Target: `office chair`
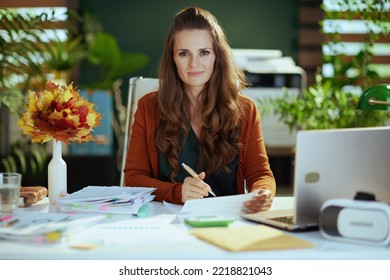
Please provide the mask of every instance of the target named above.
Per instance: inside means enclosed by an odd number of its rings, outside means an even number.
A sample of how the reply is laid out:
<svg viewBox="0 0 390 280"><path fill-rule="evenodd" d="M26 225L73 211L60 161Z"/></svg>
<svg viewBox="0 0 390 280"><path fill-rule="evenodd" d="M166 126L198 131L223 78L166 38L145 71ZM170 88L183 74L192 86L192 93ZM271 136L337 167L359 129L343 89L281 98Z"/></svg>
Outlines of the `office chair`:
<svg viewBox="0 0 390 280"><path fill-rule="evenodd" d="M159 87L159 80L156 78L144 78L141 76L137 77L131 77L129 80L129 91L127 108L126 127L124 136L122 162L121 174L120 179L120 186L124 186L124 174L123 170L125 166L128 148L129 143L130 139L132 126L134 121L134 115L137 109L138 102L141 97L150 92L157 90Z"/></svg>

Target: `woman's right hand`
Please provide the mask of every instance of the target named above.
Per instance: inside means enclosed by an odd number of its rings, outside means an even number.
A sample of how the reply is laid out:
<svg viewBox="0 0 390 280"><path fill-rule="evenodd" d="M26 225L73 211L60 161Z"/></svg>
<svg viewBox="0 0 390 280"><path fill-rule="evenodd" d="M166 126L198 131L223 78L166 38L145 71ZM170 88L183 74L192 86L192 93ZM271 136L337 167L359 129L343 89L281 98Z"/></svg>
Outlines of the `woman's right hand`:
<svg viewBox="0 0 390 280"><path fill-rule="evenodd" d="M198 176L200 178L186 177L184 180L182 187L182 201L184 204L186 200L193 199L199 199L209 195L207 190L211 187L203 181L206 175L205 172L201 172Z"/></svg>

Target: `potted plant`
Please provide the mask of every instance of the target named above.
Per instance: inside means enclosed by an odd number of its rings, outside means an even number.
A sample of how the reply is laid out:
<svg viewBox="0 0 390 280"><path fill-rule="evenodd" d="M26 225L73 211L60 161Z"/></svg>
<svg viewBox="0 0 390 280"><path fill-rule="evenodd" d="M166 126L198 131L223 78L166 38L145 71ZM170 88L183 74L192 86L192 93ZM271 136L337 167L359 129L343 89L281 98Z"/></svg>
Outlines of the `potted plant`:
<svg viewBox="0 0 390 280"><path fill-rule="evenodd" d="M383 34L387 35L390 29L388 22L382 17L387 13L381 12L374 2L367 3L364 11L348 6L350 11L345 19L360 18L366 23L368 32L365 37L362 50L355 56L348 60L345 55L339 52L336 48L341 39L337 32L328 34L331 44L332 55L323 56L323 62L332 65L333 73L332 77L324 77L320 67L317 71L315 83L307 88L302 95L297 98L287 94L281 97L271 98L264 98L258 101L260 107L263 112L264 118L271 109L290 129L321 129L355 127L374 126L381 126L386 124L390 117L385 111L366 111L356 110L357 103L361 92L379 78L378 74L370 68L373 44L378 37L378 33L374 28L380 26ZM325 9L325 18L339 18L345 15ZM354 5L345 1L339 1L338 5L345 8L345 5ZM377 24L373 27L372 23Z"/></svg>
<svg viewBox="0 0 390 280"><path fill-rule="evenodd" d="M42 184L43 176L47 158L45 145L32 144L23 134L17 135L10 142L10 123L17 121L24 109L25 96L28 90L39 90L44 88L47 78L53 78L52 71L63 70L69 73L85 56L85 44L75 34L76 27L73 20L78 18L77 13L70 11L66 13L71 20L67 21L65 27L68 31L68 37L64 42L57 38L51 39L43 35L46 29L56 29L59 20L54 12L44 12L37 14L27 14L23 15L9 9L0 9L0 28L3 32L0 38L0 127L0 140L1 152L0 169L10 172L18 172L23 174L23 183L32 184Z"/></svg>
<svg viewBox="0 0 390 280"><path fill-rule="evenodd" d="M1 116L0 121L0 137L1 155L0 168L9 172L19 172L23 174L23 181L32 176L35 176L40 173L45 165L45 149L39 145L32 144L21 136L15 143L10 143L9 127L10 119L12 115L18 118L23 110L25 93L32 88L38 88L45 83L45 73L41 65L40 61L36 59L41 53L41 47L44 42L41 35L45 27L49 28L55 24L55 18L51 15L44 13L37 15L21 15L7 9L0 9L0 28L2 32L0 39L0 112Z"/></svg>
<svg viewBox="0 0 390 280"><path fill-rule="evenodd" d="M0 22L0 27L2 31L2 35L0 38L0 55L0 107L2 105L12 113L20 113L23 108L23 103L24 93L31 85L33 81L41 81L45 79L44 72L38 61L34 60L34 55L40 52L40 48L42 41L40 35L43 29L43 25L46 21L47 14L43 14L35 16L27 15L23 16L10 11L6 9L0 9L0 16L2 19Z"/></svg>
<svg viewBox="0 0 390 280"><path fill-rule="evenodd" d="M54 82L58 81L67 84L71 83L71 73L74 68L86 57L87 53L86 46L81 35L77 36L69 36L66 40L62 41L58 39L52 41L48 43L43 45L42 51L44 59L44 63L48 77L48 78Z"/></svg>
<svg viewBox="0 0 390 280"><path fill-rule="evenodd" d="M101 75L100 79L89 84L89 88L112 89L114 82L133 72L142 68L148 63L148 58L145 54L137 53L128 53L121 51L121 50L115 37L110 34L103 32L96 33L96 35L88 50L87 59L89 63L98 67Z"/></svg>
<svg viewBox="0 0 390 280"><path fill-rule="evenodd" d="M88 155L109 155L113 154L114 144L117 144L117 170L121 165L121 154L123 150L123 140L125 131L126 115L126 107L121 90L122 78L144 67L148 62L148 56L141 53L130 53L122 51L119 46L117 39L112 35L103 31L103 26L96 16L90 13L84 13L83 18L84 37L87 45L87 51L86 60L92 67L98 69L98 76L91 82L80 90L80 94L92 102L96 104L103 116L101 121L102 125L94 130L96 142L92 143L87 143L75 146L71 146L71 153L75 155L85 154Z"/></svg>
<svg viewBox="0 0 390 280"><path fill-rule="evenodd" d="M267 117L268 112L272 109L274 114L278 115L280 120L292 130L295 129L301 130L342 128L355 127L380 126L385 125L389 119L389 115L384 111L364 111L356 109L359 97L353 90L335 86L332 79L323 77L321 73L317 73L316 78L316 83L306 89L302 95L298 97L294 97L287 93L280 97L272 98L269 97L258 100L259 106L263 111L263 117Z"/></svg>

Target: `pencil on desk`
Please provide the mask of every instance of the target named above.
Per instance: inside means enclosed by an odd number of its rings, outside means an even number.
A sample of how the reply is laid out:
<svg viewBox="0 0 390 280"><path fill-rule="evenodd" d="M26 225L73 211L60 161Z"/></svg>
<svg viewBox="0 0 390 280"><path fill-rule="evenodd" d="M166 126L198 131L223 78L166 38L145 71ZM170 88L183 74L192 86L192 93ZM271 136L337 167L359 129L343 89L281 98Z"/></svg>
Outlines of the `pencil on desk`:
<svg viewBox="0 0 390 280"><path fill-rule="evenodd" d="M5 228L6 228L10 227L20 221L18 220L20 219L15 219L13 220L12 220L8 222L5 222L1 225Z"/></svg>
<svg viewBox="0 0 390 280"><path fill-rule="evenodd" d="M199 178L199 176L192 168L187 165L183 163L182 164L183 168L194 178ZM209 188L208 191L211 195L216 196L214 192L213 192L211 188Z"/></svg>

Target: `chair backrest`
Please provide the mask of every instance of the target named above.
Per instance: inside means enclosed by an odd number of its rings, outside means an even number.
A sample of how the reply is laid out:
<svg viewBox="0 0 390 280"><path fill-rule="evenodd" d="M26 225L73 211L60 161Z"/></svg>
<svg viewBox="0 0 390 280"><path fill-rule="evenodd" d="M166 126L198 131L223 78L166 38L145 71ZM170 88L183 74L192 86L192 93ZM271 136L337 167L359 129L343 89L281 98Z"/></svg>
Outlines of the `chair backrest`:
<svg viewBox="0 0 390 280"><path fill-rule="evenodd" d="M141 97L150 92L157 90L159 87L159 80L156 78L144 78L141 76L137 77L131 77L129 80L129 90L127 110L126 127L124 138L122 162L120 185L123 186L124 184L124 175L123 170L125 165L127 154L129 142L131 134L132 127L134 120L134 115L137 109L138 102Z"/></svg>

